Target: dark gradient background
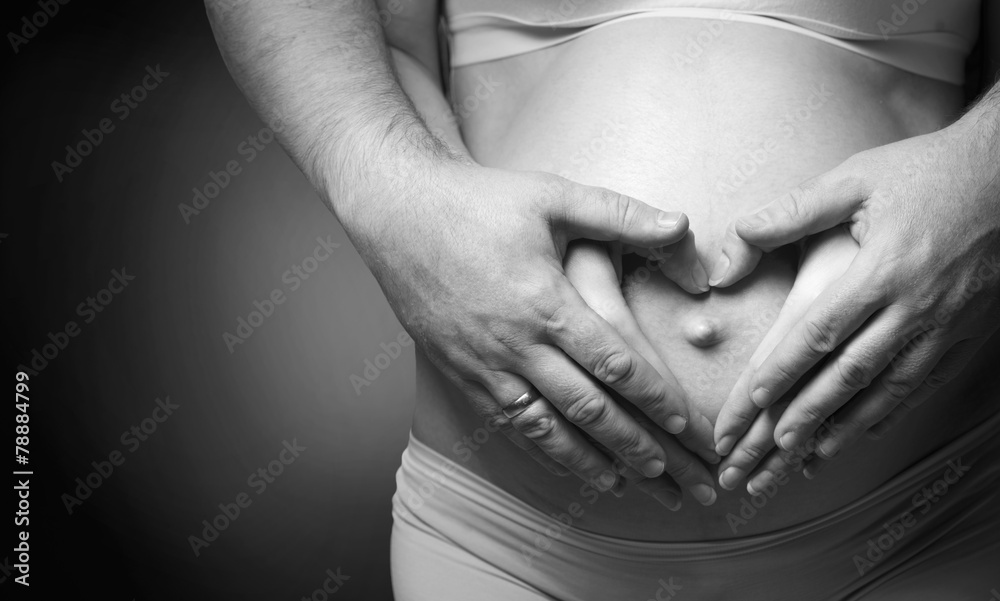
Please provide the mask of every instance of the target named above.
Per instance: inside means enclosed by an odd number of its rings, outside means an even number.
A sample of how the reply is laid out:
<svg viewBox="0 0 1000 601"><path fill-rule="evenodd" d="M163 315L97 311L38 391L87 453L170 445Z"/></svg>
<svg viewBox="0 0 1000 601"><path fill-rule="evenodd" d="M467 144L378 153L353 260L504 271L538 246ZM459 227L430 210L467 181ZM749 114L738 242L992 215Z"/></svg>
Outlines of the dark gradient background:
<svg viewBox="0 0 1000 601"><path fill-rule="evenodd" d="M201 3L74 1L65 5L15 53L6 34L21 31L21 18L40 11L36 2L4 2L6 72L1 102L5 121L0 256L3 265L6 378L13 389L15 372L72 319L81 330L30 382L31 524L31 597L51 599L98 593L101 599L299 599L322 587L328 568L350 577L332 599L391 600L388 555L394 473L406 441L412 409L413 349L410 345L359 395L349 380L403 331L336 220L275 141L250 160L237 147L263 127L231 79L218 52ZM287 299L231 354L222 337L278 287ZM60 183L51 166L106 117L116 128ZM242 492L253 502L196 558L188 540ZM243 169L209 205L186 223L178 208L232 160ZM116 449L126 458L70 515L62 499ZM341 244L295 292L281 279L284 272L313 253L319 235ZM122 269L135 279L87 324L76 308ZM247 484L248 475L278 458L285 440L306 448L263 492ZM110 106L157 65L168 74L124 120ZM180 407L137 447L122 442L122 434L153 414L156 398L167 399ZM0 598L15 598L26 592L3 567ZM8 521L17 501L8 485L3 504ZM14 564L10 532L0 558Z"/></svg>

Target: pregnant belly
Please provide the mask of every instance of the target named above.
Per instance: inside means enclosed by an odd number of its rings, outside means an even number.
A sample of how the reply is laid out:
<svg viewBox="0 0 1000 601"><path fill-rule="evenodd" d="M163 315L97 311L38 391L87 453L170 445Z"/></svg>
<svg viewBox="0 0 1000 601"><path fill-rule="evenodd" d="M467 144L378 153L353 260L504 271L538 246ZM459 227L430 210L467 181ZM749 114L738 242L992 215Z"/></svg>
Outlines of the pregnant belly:
<svg viewBox="0 0 1000 601"><path fill-rule="evenodd" d="M728 23L692 56L690 43L703 31L718 32L708 21L649 19L607 27L552 49L463 69L454 76L453 100L461 107L463 138L480 164L511 169L550 171L583 183L608 187L667 210L687 212L704 263L715 257L729 221L860 151L941 127L960 104L958 89L913 76L804 36L748 24ZM706 509L687 497L680 513L670 513L639 491L627 488L624 498L596 494L581 483L553 477L500 436L468 438L484 425L423 358L418 356L418 406L414 435L454 460L543 511L560 514L572 503L582 503L586 511L573 522L583 528L609 535L648 540L700 540L749 535L787 526L835 509L869 491L964 426L932 418L912 420L896 443L861 443L808 485L801 474L793 474L752 520L733 521L750 497L744 491L722 492L716 505ZM792 251L767 254L758 270L738 286L693 297L635 260L624 293L640 325L701 412L714 419L741 370L778 313L795 277L796 256ZM876 452L880 461L865 459Z"/></svg>

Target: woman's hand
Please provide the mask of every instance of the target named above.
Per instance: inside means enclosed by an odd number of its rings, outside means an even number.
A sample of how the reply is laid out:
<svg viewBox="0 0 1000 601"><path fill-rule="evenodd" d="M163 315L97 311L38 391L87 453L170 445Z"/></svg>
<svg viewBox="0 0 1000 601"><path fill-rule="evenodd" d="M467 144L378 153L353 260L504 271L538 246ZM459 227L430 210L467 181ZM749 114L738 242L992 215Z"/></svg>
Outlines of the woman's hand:
<svg viewBox="0 0 1000 601"><path fill-rule="evenodd" d="M779 343L805 314L820 294L844 275L858 252L858 245L844 227L838 227L808 238L803 246L799 269L792 288L777 318L751 357L749 365L741 374L720 413L715 426L717 451L725 456L719 467L720 486L730 491L761 464L747 489L753 494L754 490L763 490L770 473L789 469L788 458L773 452L775 427L787 406L787 401L775 403L763 410L752 402L746 392L749 379ZM794 467L802 468L801 458Z"/></svg>
<svg viewBox="0 0 1000 601"><path fill-rule="evenodd" d="M818 362L830 357L799 391L774 427L774 439L783 450L793 450L811 437L822 422L836 413L837 431L823 436L816 454L828 459L872 427L878 434L955 376L1000 325L1000 90L991 97L979 105L990 110L975 110L944 130L862 152L753 214L737 221L724 249L729 273L713 273L713 280L727 286L751 271L760 253L845 222L861 249L845 274L824 291L754 371L724 410L716 430L719 441L741 434L746 421L734 413L749 401L764 409L782 397Z"/></svg>
<svg viewBox="0 0 1000 601"><path fill-rule="evenodd" d="M623 296L621 289L621 254L615 249L609 249L609 245L589 240L578 240L569 245L564 263L566 276L588 306L613 327L631 347L644 357L663 378L671 389L682 390L672 373L658 355L641 330ZM681 503L679 485L688 489L701 504L710 505L716 500L713 478L698 456L711 463L718 462L712 437L712 426L708 419L693 408L689 408L689 426L674 437L653 424L635 411L630 411L640 424L652 433L664 450L667 460L665 474L659 478L647 479L636 473L625 472L627 479L672 510L679 509ZM662 249L656 252L663 255L668 253L679 260L668 267L664 265L663 270L674 270L685 261L681 256L693 251L693 247L687 248L692 236L688 235L672 249Z"/></svg>
<svg viewBox="0 0 1000 601"><path fill-rule="evenodd" d="M636 246L658 247L679 242L687 232L688 220L682 214L661 212L637 200L608 190L581 185L551 174L507 171L460 162L435 163L404 171L386 171L367 193L377 195L364 210L340 212L345 228L379 282L397 316L429 359L456 385L480 414L489 417L525 451L536 446L552 459L604 491L616 485L612 461L584 438L584 432L646 477L657 478L670 460L659 443L603 389L612 389L636 406L656 425L674 434L684 431L689 418L683 389L664 379L616 330L589 307L563 273L563 260L567 245L573 239L620 240ZM501 411L534 386L544 397L508 419Z"/></svg>

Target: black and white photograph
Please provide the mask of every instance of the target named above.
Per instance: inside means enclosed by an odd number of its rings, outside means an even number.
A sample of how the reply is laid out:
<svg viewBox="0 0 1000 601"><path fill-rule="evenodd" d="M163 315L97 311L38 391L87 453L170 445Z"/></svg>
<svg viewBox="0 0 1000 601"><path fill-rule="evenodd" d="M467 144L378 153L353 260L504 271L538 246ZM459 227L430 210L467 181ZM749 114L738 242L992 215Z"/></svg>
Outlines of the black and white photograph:
<svg viewBox="0 0 1000 601"><path fill-rule="evenodd" d="M5 550L0 551L0 599L143 601L1000 601L1000 0L191 0L11 0L3 4L4 60L0 230L8 416Z"/></svg>

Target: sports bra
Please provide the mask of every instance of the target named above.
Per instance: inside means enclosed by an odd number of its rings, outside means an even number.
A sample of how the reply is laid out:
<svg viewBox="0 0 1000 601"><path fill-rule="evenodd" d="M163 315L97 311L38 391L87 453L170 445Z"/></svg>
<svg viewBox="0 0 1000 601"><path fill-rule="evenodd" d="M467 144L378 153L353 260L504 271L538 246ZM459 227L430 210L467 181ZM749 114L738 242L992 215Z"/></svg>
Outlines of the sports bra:
<svg viewBox="0 0 1000 601"><path fill-rule="evenodd" d="M659 17L728 20L755 24L787 30L814 38L913 73L954 84L964 83L965 62L978 36L980 0L560 0L446 0L445 7L449 36L451 67L455 68L510 57L561 44L599 28L635 19Z"/></svg>

